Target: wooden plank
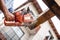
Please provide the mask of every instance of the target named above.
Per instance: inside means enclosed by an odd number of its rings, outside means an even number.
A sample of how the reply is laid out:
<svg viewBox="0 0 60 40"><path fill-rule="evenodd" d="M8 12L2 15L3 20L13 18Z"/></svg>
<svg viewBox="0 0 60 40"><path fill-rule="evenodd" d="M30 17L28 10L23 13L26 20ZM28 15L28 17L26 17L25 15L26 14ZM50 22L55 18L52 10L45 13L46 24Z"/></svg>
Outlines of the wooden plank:
<svg viewBox="0 0 60 40"><path fill-rule="evenodd" d="M55 15L60 19L60 8L54 0L43 0L45 3Z"/></svg>
<svg viewBox="0 0 60 40"><path fill-rule="evenodd" d="M53 12L51 12L50 10L44 14L37 19L38 23L37 21L36 25L37 27L39 23L40 24L44 22L54 16Z"/></svg>
<svg viewBox="0 0 60 40"><path fill-rule="evenodd" d="M37 19L37 20L32 23L29 27L31 29L33 29L43 23L55 15L53 13L51 10L48 10L47 12L38 18Z"/></svg>

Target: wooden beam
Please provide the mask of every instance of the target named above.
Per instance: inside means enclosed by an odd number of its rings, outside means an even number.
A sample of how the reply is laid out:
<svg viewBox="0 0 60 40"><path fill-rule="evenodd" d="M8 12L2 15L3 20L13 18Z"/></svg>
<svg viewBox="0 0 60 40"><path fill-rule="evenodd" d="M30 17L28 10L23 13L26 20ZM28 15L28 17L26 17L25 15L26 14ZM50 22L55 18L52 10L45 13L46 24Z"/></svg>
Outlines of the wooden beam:
<svg viewBox="0 0 60 40"><path fill-rule="evenodd" d="M51 12L50 10L44 14L37 19L38 22L35 24L37 25L42 23L54 16L53 12Z"/></svg>
<svg viewBox="0 0 60 40"><path fill-rule="evenodd" d="M33 29L43 23L55 15L53 13L51 10L48 10L47 12L38 18L37 18L36 22L34 21L35 22L28 27L31 29Z"/></svg>
<svg viewBox="0 0 60 40"><path fill-rule="evenodd" d="M43 0L45 4L49 7L52 12L60 19L60 6L58 6L58 4L53 0Z"/></svg>

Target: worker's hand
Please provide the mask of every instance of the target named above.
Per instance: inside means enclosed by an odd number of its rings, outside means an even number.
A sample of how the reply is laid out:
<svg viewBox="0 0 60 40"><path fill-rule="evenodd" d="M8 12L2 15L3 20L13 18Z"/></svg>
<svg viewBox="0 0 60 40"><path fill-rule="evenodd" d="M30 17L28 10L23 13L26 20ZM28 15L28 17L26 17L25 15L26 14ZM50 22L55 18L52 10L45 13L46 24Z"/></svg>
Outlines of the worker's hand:
<svg viewBox="0 0 60 40"><path fill-rule="evenodd" d="M10 13L6 14L5 18L7 21L11 21L15 20L15 17L12 13L8 12Z"/></svg>

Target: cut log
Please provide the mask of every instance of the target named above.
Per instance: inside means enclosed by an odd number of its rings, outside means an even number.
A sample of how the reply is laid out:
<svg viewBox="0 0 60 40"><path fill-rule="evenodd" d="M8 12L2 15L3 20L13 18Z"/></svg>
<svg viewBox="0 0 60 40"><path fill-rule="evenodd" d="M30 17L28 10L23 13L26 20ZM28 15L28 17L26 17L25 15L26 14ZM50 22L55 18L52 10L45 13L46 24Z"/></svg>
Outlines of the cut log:
<svg viewBox="0 0 60 40"><path fill-rule="evenodd" d="M43 23L55 15L54 14L51 10L49 10L41 16L36 19L38 20L34 21L30 26L29 24L29 27L31 30Z"/></svg>

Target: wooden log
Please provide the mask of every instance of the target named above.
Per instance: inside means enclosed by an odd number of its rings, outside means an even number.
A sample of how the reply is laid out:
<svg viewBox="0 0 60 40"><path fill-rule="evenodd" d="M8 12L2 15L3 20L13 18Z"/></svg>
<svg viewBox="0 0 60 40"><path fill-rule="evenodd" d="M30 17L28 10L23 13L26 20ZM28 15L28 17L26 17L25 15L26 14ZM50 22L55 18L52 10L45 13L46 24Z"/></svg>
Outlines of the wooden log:
<svg viewBox="0 0 60 40"><path fill-rule="evenodd" d="M37 19L36 21L35 21L30 25L29 26L30 29L33 29L43 23L55 15L53 13L51 10L48 10L48 11L38 18Z"/></svg>

